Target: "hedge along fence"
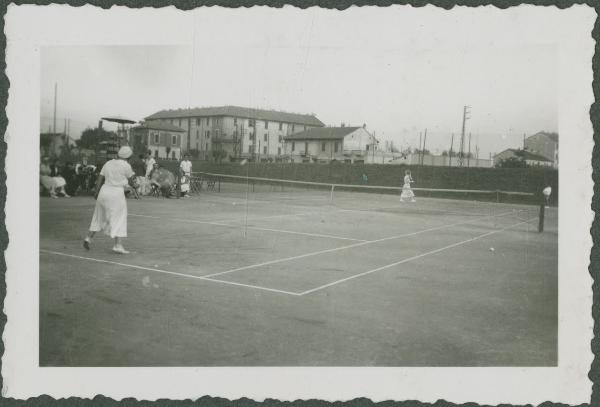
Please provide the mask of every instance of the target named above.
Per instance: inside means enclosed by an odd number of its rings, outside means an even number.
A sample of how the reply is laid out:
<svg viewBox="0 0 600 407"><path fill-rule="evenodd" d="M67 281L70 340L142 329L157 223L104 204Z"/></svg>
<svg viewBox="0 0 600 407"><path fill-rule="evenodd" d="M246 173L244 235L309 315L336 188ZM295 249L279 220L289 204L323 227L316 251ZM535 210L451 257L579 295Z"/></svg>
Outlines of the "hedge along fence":
<svg viewBox="0 0 600 407"><path fill-rule="evenodd" d="M220 164L204 161L193 161L193 171L246 176L259 177L341 184L391 186L402 187L405 170L410 169L415 182L412 187L420 188L477 190L519 192L539 194L545 186L552 186L552 203L557 203L558 191L558 170L539 167L523 168L493 168L416 166L373 164L353 164L331 163L327 164L305 163L254 163L250 162L243 166L238 163L226 163ZM178 161L160 161L162 165L172 170L176 169Z"/></svg>

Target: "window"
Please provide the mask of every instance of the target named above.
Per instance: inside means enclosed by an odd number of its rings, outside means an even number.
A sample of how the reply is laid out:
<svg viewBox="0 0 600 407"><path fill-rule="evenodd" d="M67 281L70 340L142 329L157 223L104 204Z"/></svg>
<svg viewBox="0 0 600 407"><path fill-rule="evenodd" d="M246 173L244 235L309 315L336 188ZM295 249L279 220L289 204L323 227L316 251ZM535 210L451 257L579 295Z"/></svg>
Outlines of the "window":
<svg viewBox="0 0 600 407"><path fill-rule="evenodd" d="M172 153L172 159L176 159L176 154L174 150Z"/></svg>
<svg viewBox="0 0 600 407"><path fill-rule="evenodd" d="M264 141L267 142L268 140L268 135L266 132L264 135Z"/></svg>
<svg viewBox="0 0 600 407"><path fill-rule="evenodd" d="M253 145L251 144L249 144L248 149L248 153L252 153L253 151Z"/></svg>
<svg viewBox="0 0 600 407"><path fill-rule="evenodd" d="M235 126L237 126L237 118L234 117L233 119L234 125Z"/></svg>
<svg viewBox="0 0 600 407"><path fill-rule="evenodd" d="M280 131L283 130L283 123L279 123L279 129Z"/></svg>
<svg viewBox="0 0 600 407"><path fill-rule="evenodd" d="M218 138L219 136L219 129L216 129L215 132L215 137Z"/></svg>
<svg viewBox="0 0 600 407"><path fill-rule="evenodd" d="M281 155L281 147L278 147L278 153L276 154Z"/></svg>
<svg viewBox="0 0 600 407"><path fill-rule="evenodd" d="M154 155L157 160L158 158L158 150L154 150Z"/></svg>
<svg viewBox="0 0 600 407"><path fill-rule="evenodd" d="M205 135L205 136L208 140L210 137L210 130L206 130Z"/></svg>
<svg viewBox="0 0 600 407"><path fill-rule="evenodd" d="M206 117L206 124L207 126L210 125L210 118L208 117Z"/></svg>
<svg viewBox="0 0 600 407"><path fill-rule="evenodd" d="M263 152L266 156L267 152L267 146L264 146L263 148Z"/></svg>
<svg viewBox="0 0 600 407"><path fill-rule="evenodd" d="M172 145L177 145L177 135L173 135L172 138Z"/></svg>
<svg viewBox="0 0 600 407"><path fill-rule="evenodd" d="M283 139L282 135L279 135L278 140L281 144L282 141L282 137Z"/></svg>
<svg viewBox="0 0 600 407"><path fill-rule="evenodd" d="M367 143L366 147L366 151L369 151L369 147L370 147Z"/></svg>
<svg viewBox="0 0 600 407"><path fill-rule="evenodd" d="M178 122L178 126L181 127L182 123L181 119L179 119Z"/></svg>
<svg viewBox="0 0 600 407"><path fill-rule="evenodd" d="M264 123L264 128L267 129L268 129L268 125L269 123L270 122L266 121Z"/></svg>
<svg viewBox="0 0 600 407"><path fill-rule="evenodd" d="M154 136L154 144L157 144L158 146L159 142L159 133L155 133Z"/></svg>
<svg viewBox="0 0 600 407"><path fill-rule="evenodd" d="M292 145L291 150L294 151L295 151L295 142L292 142Z"/></svg>
<svg viewBox="0 0 600 407"><path fill-rule="evenodd" d="M174 119L171 119L170 122L172 124L174 124Z"/></svg>
<svg viewBox="0 0 600 407"><path fill-rule="evenodd" d="M336 141L334 145L334 152L336 152L337 154L339 147L339 143Z"/></svg>
<svg viewBox="0 0 600 407"><path fill-rule="evenodd" d="M196 133L196 138L198 141L199 137L199 131L197 128Z"/></svg>
<svg viewBox="0 0 600 407"><path fill-rule="evenodd" d="M249 119L248 123L248 127L255 127L255 120L253 119Z"/></svg>
<svg viewBox="0 0 600 407"><path fill-rule="evenodd" d="M322 142L321 149L321 150L323 153L326 149L326 142Z"/></svg>
<svg viewBox="0 0 600 407"><path fill-rule="evenodd" d="M249 136L250 140L254 140L254 133L250 133Z"/></svg>
<svg viewBox="0 0 600 407"><path fill-rule="evenodd" d="M307 130L307 126L305 124L303 128L304 130L305 132Z"/></svg>
<svg viewBox="0 0 600 407"><path fill-rule="evenodd" d="M196 126L200 126L200 118L197 118L196 121Z"/></svg>
<svg viewBox="0 0 600 407"><path fill-rule="evenodd" d="M308 154L308 142L305 142L305 154Z"/></svg>
<svg viewBox="0 0 600 407"><path fill-rule="evenodd" d="M296 131L295 130L295 124L292 124L292 132Z"/></svg>

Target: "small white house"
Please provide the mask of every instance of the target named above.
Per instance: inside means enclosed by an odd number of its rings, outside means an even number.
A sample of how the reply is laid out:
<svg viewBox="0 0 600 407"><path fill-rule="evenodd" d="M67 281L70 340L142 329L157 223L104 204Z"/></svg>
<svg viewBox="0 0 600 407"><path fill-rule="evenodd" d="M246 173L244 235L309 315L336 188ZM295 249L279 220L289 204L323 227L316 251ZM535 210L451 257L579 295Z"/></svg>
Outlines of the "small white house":
<svg viewBox="0 0 600 407"><path fill-rule="evenodd" d="M328 162L332 161L351 162L365 162L369 153L376 152L378 141L363 127L332 127L314 128L284 137L284 144L285 155L293 162Z"/></svg>

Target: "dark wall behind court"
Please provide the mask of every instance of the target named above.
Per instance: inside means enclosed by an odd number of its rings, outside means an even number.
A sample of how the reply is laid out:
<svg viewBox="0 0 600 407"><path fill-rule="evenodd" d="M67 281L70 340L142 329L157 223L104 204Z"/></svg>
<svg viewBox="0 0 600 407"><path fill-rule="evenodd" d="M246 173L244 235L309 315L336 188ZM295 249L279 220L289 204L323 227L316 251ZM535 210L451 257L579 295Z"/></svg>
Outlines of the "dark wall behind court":
<svg viewBox="0 0 600 407"><path fill-rule="evenodd" d="M402 186L405 170L410 169L415 182L412 187L423 188L466 189L480 190L525 192L539 194L545 186L552 186L552 202L555 203L558 195L558 170L539 167L525 168L482 168L415 166L375 164L344 164L340 163L320 164L308 163L304 164L258 163L247 163L244 167L238 163L218 163L203 161L193 161L193 171L245 176L248 171L248 176L330 183L364 185L393 186ZM162 161L162 165L172 170L179 164L175 161Z"/></svg>

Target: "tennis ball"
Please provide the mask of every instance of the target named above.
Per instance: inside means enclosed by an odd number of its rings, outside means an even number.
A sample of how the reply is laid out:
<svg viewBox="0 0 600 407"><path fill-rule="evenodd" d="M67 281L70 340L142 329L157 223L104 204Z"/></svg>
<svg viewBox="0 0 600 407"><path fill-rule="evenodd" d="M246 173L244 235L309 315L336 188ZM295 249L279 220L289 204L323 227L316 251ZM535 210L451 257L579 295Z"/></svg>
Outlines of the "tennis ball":
<svg viewBox="0 0 600 407"><path fill-rule="evenodd" d="M496 251L495 250L492 246L489 250L492 252Z"/></svg>

